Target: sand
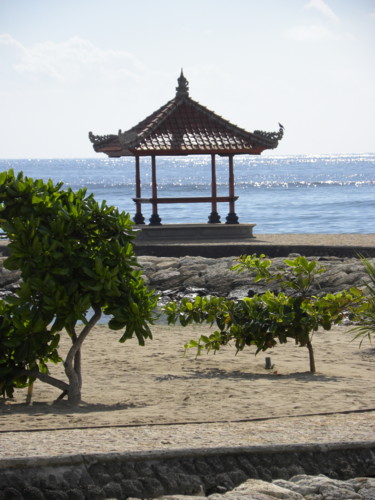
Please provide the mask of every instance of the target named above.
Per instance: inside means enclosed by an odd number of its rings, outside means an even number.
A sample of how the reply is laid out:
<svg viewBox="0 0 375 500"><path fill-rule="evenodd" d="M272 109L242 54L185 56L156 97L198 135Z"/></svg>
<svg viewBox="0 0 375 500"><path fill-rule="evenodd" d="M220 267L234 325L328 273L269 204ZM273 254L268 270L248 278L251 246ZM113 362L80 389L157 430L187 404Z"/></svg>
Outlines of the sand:
<svg viewBox="0 0 375 500"><path fill-rule="evenodd" d="M315 350L317 374L309 374L308 351L290 342L255 356L255 348L250 348L236 355L234 347L227 346L217 353L203 353L198 359L191 349L184 358L183 344L209 330L206 326L182 327L159 325L153 327L154 339L141 348L134 339L124 344L118 343L119 333L108 329L106 325L98 325L85 342L83 348L83 403L73 410L66 402L51 404L60 394L59 390L39 381L35 382L32 406L25 405L26 390L17 390L13 400L0 401L0 430L56 429L64 428L195 422L223 422L275 417L285 417L375 409L375 348L366 340L360 349L358 340L353 341L352 327L340 326L328 331L319 331L314 334L313 343ZM63 377L62 365L52 365L51 374ZM265 370L265 356L270 357L274 369Z"/></svg>

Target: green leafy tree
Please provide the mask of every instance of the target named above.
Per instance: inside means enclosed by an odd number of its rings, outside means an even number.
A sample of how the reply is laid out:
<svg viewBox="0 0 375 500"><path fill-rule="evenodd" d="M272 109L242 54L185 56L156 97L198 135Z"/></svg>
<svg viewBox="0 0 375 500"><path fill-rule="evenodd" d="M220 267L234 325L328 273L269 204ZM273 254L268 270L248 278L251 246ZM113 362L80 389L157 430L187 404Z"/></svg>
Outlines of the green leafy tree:
<svg viewBox="0 0 375 500"><path fill-rule="evenodd" d="M164 307L168 322L173 325L178 322L184 326L193 323L206 323L217 326L217 330L208 336L203 335L197 340L192 340L184 349L195 347L199 355L203 349L215 351L233 341L238 352L248 346L256 346L256 352L265 351L278 343L285 343L291 338L297 345L308 347L310 371L315 374L316 368L312 339L313 333L321 327L328 331L333 324L341 322L344 316L344 311L362 300L362 293L355 288L345 292L318 297L310 295L316 276L325 271L314 261L309 261L304 257L298 257L293 260L285 259L286 268L281 266L271 269L272 261L260 256L241 256L232 270L239 272L250 270L256 270L255 281L277 282L282 291L276 294L270 291L263 294L237 301L223 298L211 297L197 297L192 301L184 298L180 303L172 302Z"/></svg>
<svg viewBox="0 0 375 500"><path fill-rule="evenodd" d="M375 266L367 259L361 256L361 260L366 270L369 279L366 285L366 291L367 291L365 299L362 304L362 307L357 309L355 320L360 324L352 330L356 332L355 338L361 338L360 346L366 337L372 343L372 337L375 333Z"/></svg>
<svg viewBox="0 0 375 500"><path fill-rule="evenodd" d="M109 328L123 331L119 342L124 342L135 335L141 345L152 336L149 326L152 322L157 300L155 293L146 288L133 250L132 241L135 235L129 215L109 206L104 202L99 205L92 195L87 195L85 189L74 192L69 188L63 191L61 183L55 185L52 181L33 180L11 170L0 174L0 226L10 240L9 249L10 255L4 263L6 268L21 271L22 282L17 294L0 302L0 388L3 394L11 396L15 388L28 386L36 379L46 382L62 390L74 405L81 400L82 377L81 368L81 354L82 344L103 313L110 316ZM67 381L56 379L49 374L47 362L62 362L58 351L60 337L65 331L70 338L71 346L63 362Z"/></svg>

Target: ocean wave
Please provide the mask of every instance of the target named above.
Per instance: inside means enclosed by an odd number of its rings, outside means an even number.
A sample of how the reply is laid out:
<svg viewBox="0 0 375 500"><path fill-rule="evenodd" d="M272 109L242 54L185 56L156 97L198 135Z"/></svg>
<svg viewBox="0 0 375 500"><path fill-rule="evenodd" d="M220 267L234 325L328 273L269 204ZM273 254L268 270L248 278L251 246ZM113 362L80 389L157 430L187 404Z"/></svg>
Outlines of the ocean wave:
<svg viewBox="0 0 375 500"><path fill-rule="evenodd" d="M236 187L241 189L246 188L284 188L289 189L298 188L341 187L356 187L375 186L375 180L364 180L360 181L356 180L334 180L312 181L308 180L302 181L264 180L238 180L235 184ZM205 180L191 182L189 179L188 181L166 182L158 182L158 189L168 189L198 190L211 187L211 183ZM228 188L228 183L224 182L217 182L217 188ZM151 183L143 184L143 187L151 187ZM130 186L133 184L122 184L118 186Z"/></svg>
<svg viewBox="0 0 375 500"><path fill-rule="evenodd" d="M236 212L241 222L255 222L257 233L268 232L366 232L375 233L375 153L339 155L301 155L287 156L281 155L245 157L236 156L234 160L235 182L235 193L240 197L236 203ZM61 181L75 190L84 187L94 194L98 201L105 200L111 205L134 214L135 175L134 158L109 159L105 158L85 159L42 159L0 160L0 171L12 168L17 172L22 171L29 177ZM157 181L159 194L166 197L178 197L211 196L211 162L209 157L158 158L157 163ZM192 222L206 222L211 209L210 204L191 203L187 204L160 205L159 210L163 223ZM228 196L228 158L217 157L216 166L218 196ZM151 197L151 163L149 158L141 158L142 197ZM141 210L147 221L151 215L152 205L144 203ZM219 212L223 221L228 211L228 203L219 203Z"/></svg>
<svg viewBox="0 0 375 500"><path fill-rule="evenodd" d="M315 181L310 180L298 181L274 180L237 180L235 184L237 189L249 189L253 188L260 189L275 189L279 188L286 189L311 188L346 187L353 187L360 188L364 187L375 186L375 180L332 180ZM135 181L115 181L109 182L105 179L99 180L80 179L79 181L65 182L65 185L75 189L79 189L86 186L90 191L101 190L120 190L135 189ZM211 189L211 182L205 179L200 181L195 179L193 182L191 179L186 180L181 179L174 181L162 181L158 182L158 190L182 190L184 191L189 190L196 191ZM222 181L217 182L217 189L227 189L229 183ZM142 183L142 189L150 189L152 184L148 181Z"/></svg>

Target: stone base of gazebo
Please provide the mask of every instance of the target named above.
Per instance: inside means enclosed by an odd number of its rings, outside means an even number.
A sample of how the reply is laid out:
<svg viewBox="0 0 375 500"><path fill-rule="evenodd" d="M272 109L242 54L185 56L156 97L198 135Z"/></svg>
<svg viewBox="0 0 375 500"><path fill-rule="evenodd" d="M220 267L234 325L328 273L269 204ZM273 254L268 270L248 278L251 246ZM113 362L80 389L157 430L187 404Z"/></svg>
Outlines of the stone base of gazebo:
<svg viewBox="0 0 375 500"><path fill-rule="evenodd" d="M221 243L237 241L245 241L253 238L253 227L257 224L170 224L156 226L140 225L136 225L135 229L139 231L134 243L141 245L166 245L169 243L195 243L214 242Z"/></svg>

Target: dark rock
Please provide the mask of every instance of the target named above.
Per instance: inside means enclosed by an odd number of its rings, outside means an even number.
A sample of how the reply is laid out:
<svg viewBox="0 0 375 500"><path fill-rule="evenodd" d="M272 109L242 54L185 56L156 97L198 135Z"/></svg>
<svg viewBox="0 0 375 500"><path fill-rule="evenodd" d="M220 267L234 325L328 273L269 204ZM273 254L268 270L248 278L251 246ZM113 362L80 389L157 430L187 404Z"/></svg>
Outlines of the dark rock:
<svg viewBox="0 0 375 500"><path fill-rule="evenodd" d="M178 463L178 469L181 471L185 471L186 475L187 474L195 475L197 472L194 461L193 460L185 459L180 459ZM208 459L210 458L209 456Z"/></svg>
<svg viewBox="0 0 375 500"><path fill-rule="evenodd" d="M258 474L257 470L254 466L246 456L238 456L237 459L240 469L245 472L248 478L258 478Z"/></svg>
<svg viewBox="0 0 375 500"><path fill-rule="evenodd" d="M123 476L125 480L129 479L129 480L138 478L138 474L136 470L135 469L134 464L125 462L126 463L122 464L121 471Z"/></svg>
<svg viewBox="0 0 375 500"><path fill-rule="evenodd" d="M44 492L44 496L46 500L68 500L68 496L66 492L55 489L53 490L45 490Z"/></svg>
<svg viewBox="0 0 375 500"><path fill-rule="evenodd" d="M141 498L145 497L143 495L144 491L142 483L140 480L136 479L131 480L129 479L130 480L125 480L121 481L121 487L125 498L130 497Z"/></svg>
<svg viewBox="0 0 375 500"><path fill-rule="evenodd" d="M203 489L205 492L208 497L211 493L216 493L218 485L216 480L216 476L214 475L209 475L201 478L202 480L203 485Z"/></svg>
<svg viewBox="0 0 375 500"><path fill-rule="evenodd" d="M24 489L27 485L27 484L24 479L22 473L18 474L12 471L8 471L4 470L6 471L1 471L0 476L0 489L4 489L8 486L9 487L16 487L20 489L20 490Z"/></svg>
<svg viewBox="0 0 375 500"><path fill-rule="evenodd" d="M0 288L4 288L8 285L12 284L19 281L21 274L19 271L10 271L2 267L2 263L0 263Z"/></svg>
<svg viewBox="0 0 375 500"><path fill-rule="evenodd" d="M105 465L101 463L94 463L90 465L88 470L91 477L97 477L100 475L106 475L107 473L107 471Z"/></svg>
<svg viewBox="0 0 375 500"><path fill-rule="evenodd" d="M70 489L66 492L68 500L85 500L85 498L84 494L80 489L74 488L75 489Z"/></svg>
<svg viewBox="0 0 375 500"><path fill-rule="evenodd" d="M140 462L135 464L135 469L139 478L143 478L145 476L153 477L154 475L154 470L151 465L147 464L149 463Z"/></svg>
<svg viewBox="0 0 375 500"><path fill-rule="evenodd" d="M235 469L237 470L232 470L227 473L229 477L233 484L237 486L238 485L244 482L248 479L247 475L241 470L239 469Z"/></svg>
<svg viewBox="0 0 375 500"><path fill-rule="evenodd" d="M180 263L178 258L164 258L157 262L156 263L156 267L157 271L163 270L166 269L171 269L180 267Z"/></svg>
<svg viewBox="0 0 375 500"><path fill-rule="evenodd" d="M23 500L24 498L20 491L13 487L8 487L3 490L3 499L6 500Z"/></svg>
<svg viewBox="0 0 375 500"><path fill-rule="evenodd" d="M159 480L154 477L145 477L141 480L142 482L144 491L146 496L151 497L157 497L164 494L165 492L163 486Z"/></svg>
<svg viewBox="0 0 375 500"><path fill-rule="evenodd" d="M224 494L228 491L226 487L220 485L216 485L208 491L207 492L208 495L210 496L215 493Z"/></svg>
<svg viewBox="0 0 375 500"><path fill-rule="evenodd" d="M270 468L270 472L271 472L273 478L278 478L288 480L290 476L290 472L288 468L282 467L277 467L275 466Z"/></svg>
<svg viewBox="0 0 375 500"><path fill-rule="evenodd" d="M224 471L225 469L225 465L224 467L223 460L218 456L213 456L209 457L206 457L205 460L211 469L213 473L220 473Z"/></svg>
<svg viewBox="0 0 375 500"><path fill-rule="evenodd" d="M123 474L120 472L115 472L113 475L113 480L116 482L120 483L124 478Z"/></svg>
<svg viewBox="0 0 375 500"><path fill-rule="evenodd" d="M170 493L179 491L178 476L177 474L172 472L167 469L166 470L158 471L157 477L161 484L162 484L164 491Z"/></svg>
<svg viewBox="0 0 375 500"><path fill-rule="evenodd" d="M62 475L63 478L66 482L71 488L75 488L81 485L82 481L82 470L80 469L71 468L69 469L64 471Z"/></svg>
<svg viewBox="0 0 375 500"><path fill-rule="evenodd" d="M297 463L292 463L294 464L290 464L287 469L286 468L288 474L286 478L284 475L283 473L283 475L275 476L283 479L289 479L290 477L305 473L305 471L303 467ZM319 472L317 468L315 468L315 472L318 474Z"/></svg>
<svg viewBox="0 0 375 500"><path fill-rule="evenodd" d="M211 468L207 460L199 459L198 459L194 461L195 468L197 472L200 476L210 475L212 472Z"/></svg>
<svg viewBox="0 0 375 500"><path fill-rule="evenodd" d="M185 278L178 270L172 269L162 270L152 274L148 276L150 282L150 286L158 288L156 289L167 287L169 288L178 286L182 284Z"/></svg>
<svg viewBox="0 0 375 500"><path fill-rule="evenodd" d="M258 478L264 481L271 482L273 478L272 477L271 471L267 468L262 466L258 466L257 468Z"/></svg>
<svg viewBox="0 0 375 500"><path fill-rule="evenodd" d="M106 496L103 490L103 489L96 485L88 485L86 493L86 496L87 500L105 500Z"/></svg>
<svg viewBox="0 0 375 500"><path fill-rule="evenodd" d="M184 287L193 287L200 288L204 289L206 286L206 280L204 272L203 274L197 275L193 275L189 276L185 279L184 279L182 283Z"/></svg>
<svg viewBox="0 0 375 500"><path fill-rule="evenodd" d="M190 475L182 473L176 474L176 479L178 483L178 491L183 494L188 495L196 495L202 492L203 482L201 478L197 475Z"/></svg>
<svg viewBox="0 0 375 500"><path fill-rule="evenodd" d="M43 491L46 490L52 490L56 489L57 490L61 488L62 487L67 487L69 486L66 482L62 477L59 477L53 473L51 473L49 469L47 469L40 479L40 487Z"/></svg>
<svg viewBox="0 0 375 500"><path fill-rule="evenodd" d="M226 489L226 491L232 490L236 485L230 476L229 473L223 473L216 475L216 485Z"/></svg>
<svg viewBox="0 0 375 500"><path fill-rule="evenodd" d="M202 265L208 267L217 264L217 259L198 256L186 256L179 258L180 267L190 267L196 265Z"/></svg>
<svg viewBox="0 0 375 500"><path fill-rule="evenodd" d="M37 488L32 486L26 486L28 487L24 488L22 492L25 498L29 500L44 500L45 498L44 494Z"/></svg>
<svg viewBox="0 0 375 500"><path fill-rule="evenodd" d="M110 482L111 482L111 475L107 473L97 473L95 477L95 482L102 486Z"/></svg>
<svg viewBox="0 0 375 500"><path fill-rule="evenodd" d="M111 482L103 486L103 492L105 493L105 497L108 498L114 498L118 499L122 498L123 494L120 484L113 482Z"/></svg>

